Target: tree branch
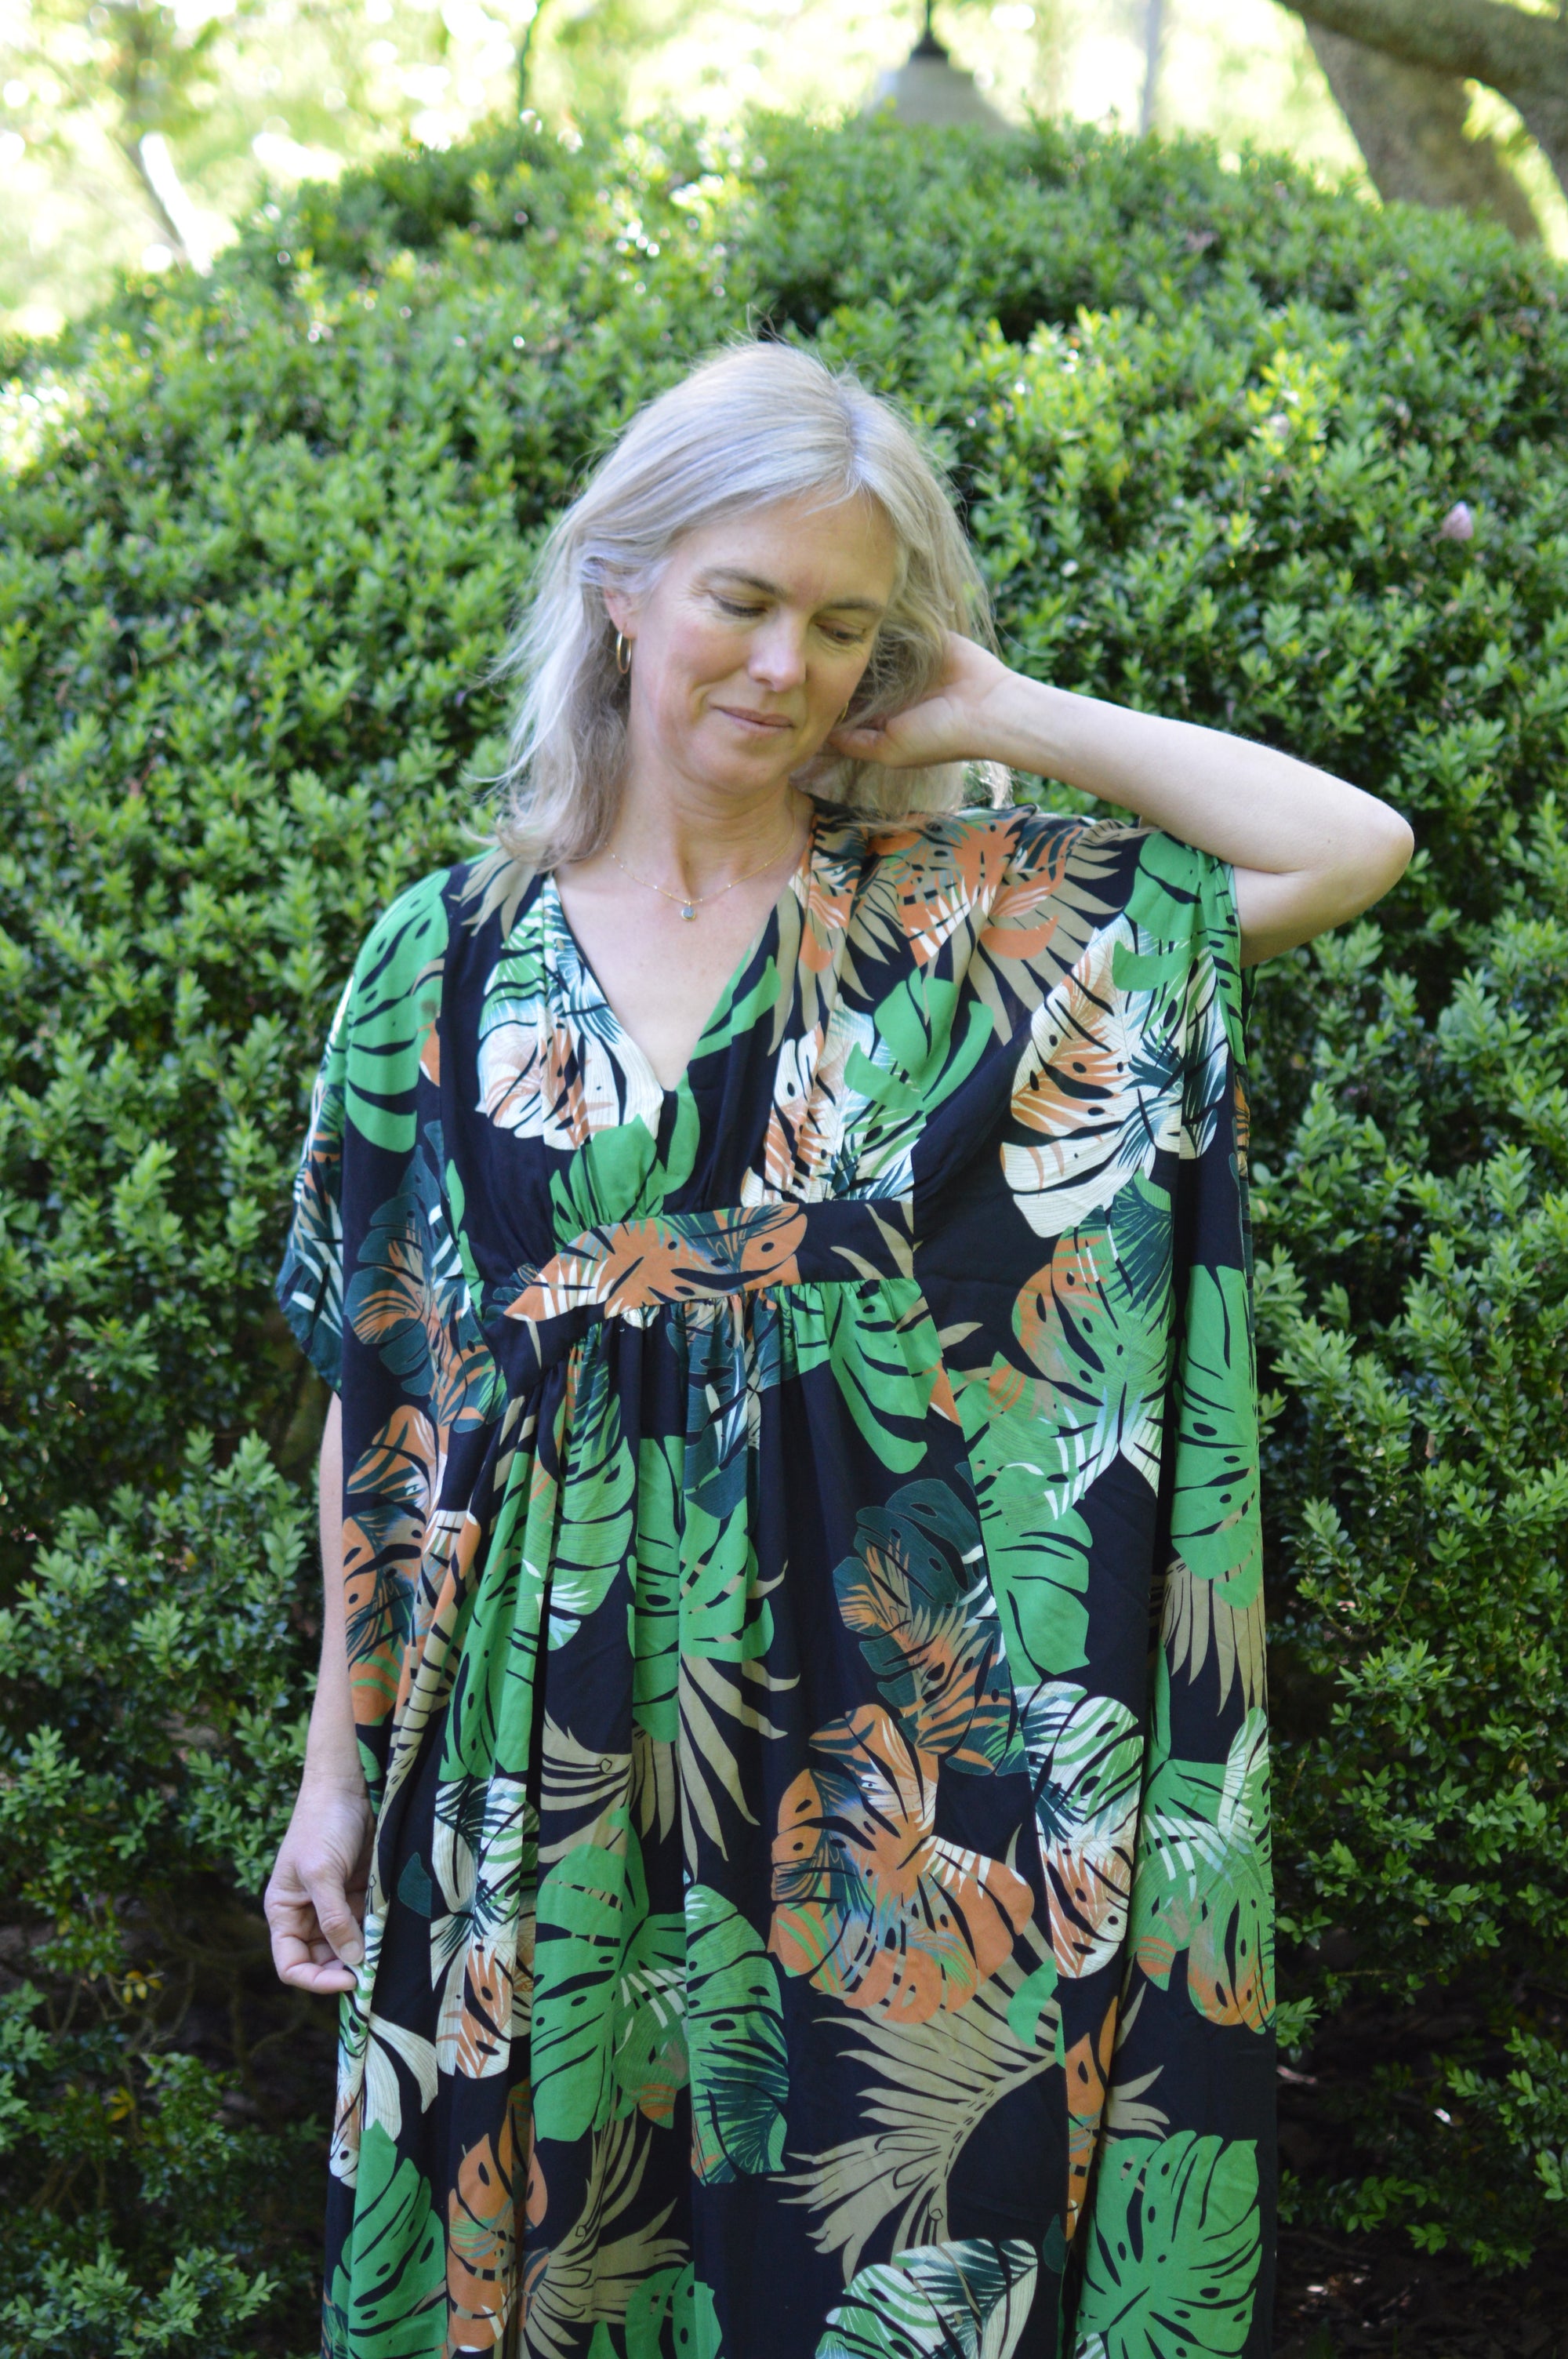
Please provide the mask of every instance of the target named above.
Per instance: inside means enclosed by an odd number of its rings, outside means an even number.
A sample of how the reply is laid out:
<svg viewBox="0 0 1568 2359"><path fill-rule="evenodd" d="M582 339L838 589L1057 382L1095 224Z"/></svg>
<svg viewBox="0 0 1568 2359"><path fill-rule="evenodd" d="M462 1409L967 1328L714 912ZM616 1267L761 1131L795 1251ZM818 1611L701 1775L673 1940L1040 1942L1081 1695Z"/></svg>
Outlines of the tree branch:
<svg viewBox="0 0 1568 2359"><path fill-rule="evenodd" d="M1568 187L1568 21L1529 12L1500 0L1287 0L1287 5L1310 24L1382 50L1404 62L1484 83L1510 100L1546 154L1560 179Z"/></svg>
<svg viewBox="0 0 1568 2359"><path fill-rule="evenodd" d="M1384 201L1403 201L1434 208L1458 207L1473 214L1498 220L1521 240L1538 240L1541 233L1529 198L1493 140L1465 136L1470 97L1464 80L1392 57L1386 51L1310 25L1308 39L1362 152L1369 175Z"/></svg>

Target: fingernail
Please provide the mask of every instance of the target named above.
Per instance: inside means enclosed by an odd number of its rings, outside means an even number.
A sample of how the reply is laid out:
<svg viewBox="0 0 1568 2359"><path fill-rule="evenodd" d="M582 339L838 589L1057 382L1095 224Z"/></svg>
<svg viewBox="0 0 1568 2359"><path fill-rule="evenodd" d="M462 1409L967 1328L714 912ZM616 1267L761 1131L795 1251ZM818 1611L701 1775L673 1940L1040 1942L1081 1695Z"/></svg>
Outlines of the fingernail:
<svg viewBox="0 0 1568 2359"><path fill-rule="evenodd" d="M339 1952L341 1962L346 1965L356 1968L362 1961L363 1954L362 1944L357 1940L351 1938L343 1943Z"/></svg>

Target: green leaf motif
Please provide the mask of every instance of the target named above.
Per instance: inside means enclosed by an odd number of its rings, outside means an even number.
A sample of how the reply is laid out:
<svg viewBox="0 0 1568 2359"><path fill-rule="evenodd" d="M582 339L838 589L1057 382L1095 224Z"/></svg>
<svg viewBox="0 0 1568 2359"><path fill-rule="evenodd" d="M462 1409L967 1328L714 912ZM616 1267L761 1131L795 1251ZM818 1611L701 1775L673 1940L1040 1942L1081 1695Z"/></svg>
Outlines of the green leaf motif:
<svg viewBox="0 0 1568 2359"><path fill-rule="evenodd" d="M1238 2359L1250 2339L1260 2252L1257 2151L1251 2143L1182 2132L1163 2140L1119 2137L1109 2140L1099 2170L1090 2223L1077 2332L1080 2348L1098 2333L1108 2359Z"/></svg>
<svg viewBox="0 0 1568 2359"><path fill-rule="evenodd" d="M721 2335L712 2292L687 2264L684 2268L670 2267L652 2274L638 2284L628 2301L625 2315L625 2359L724 2359Z"/></svg>
<svg viewBox="0 0 1568 2359"><path fill-rule="evenodd" d="M412 1102L423 1044L438 1014L449 927L444 894L449 876L442 871L426 878L395 901L370 934L358 962L345 1013L346 1107L357 1129L373 1144L393 1153L406 1153L415 1142L416 1114Z"/></svg>
<svg viewBox="0 0 1568 2359"><path fill-rule="evenodd" d="M365 2132L360 2147L353 2223L324 2304L324 2348L330 2359L441 2359L447 2349L446 2251L442 2221L432 2202L429 2186L410 2158L399 2159L394 2139L374 2123Z"/></svg>
<svg viewBox="0 0 1568 2359"><path fill-rule="evenodd" d="M1178 1424L1172 1515L1172 1543L1195 1578L1226 1582L1227 1602L1239 1609L1249 1603L1261 1580L1258 1438L1246 1275L1240 1268L1210 1269L1201 1265L1192 1269L1184 1343L1177 1370Z"/></svg>
<svg viewBox="0 0 1568 2359"><path fill-rule="evenodd" d="M640 1846L622 1810L609 1814L611 1844L579 1843L553 1865L539 1886L532 2037L535 2125L541 2136L570 2141L636 2109L654 2121L669 2121L676 2090L687 2080L682 1991L685 1927L679 1916L649 1914Z"/></svg>
<svg viewBox="0 0 1568 2359"><path fill-rule="evenodd" d="M1010 2359L1022 2333L1033 2297L1040 2259L1033 2245L1020 2238L1000 2243L978 2239L911 2248L860 2271L848 2287L844 2301L828 2315L815 2359Z"/></svg>
<svg viewBox="0 0 1568 2359"><path fill-rule="evenodd" d="M686 1990L690 2064L694 2161L697 2178L705 2184L725 2183L741 2177L778 2171L783 2167L788 2067L776 1971L762 1938L740 1911L710 1887L693 1884L686 1892Z"/></svg>
<svg viewBox="0 0 1568 2359"><path fill-rule="evenodd" d="M1273 2015L1272 1906L1270 1850L1268 1732L1265 1712L1255 1707L1246 1713L1223 1766L1168 1758L1158 1767L1146 1790L1140 1827L1130 1932L1141 1968L1162 1988L1167 1985L1176 1954L1186 1950L1188 1990L1195 2007L1212 2021L1265 2030Z"/></svg>
<svg viewBox="0 0 1568 2359"><path fill-rule="evenodd" d="M622 1433L619 1399L611 1384L608 1353L601 1330L581 1350L563 1436L568 1461L554 1550L549 1597L549 1647L557 1648L573 1637L582 1620L600 1606L626 1557L632 1542L636 1475L632 1453Z"/></svg>
<svg viewBox="0 0 1568 2359"><path fill-rule="evenodd" d="M826 1364L858 1429L882 1463L898 1472L913 1472L926 1457L925 1417L941 1364L940 1345L919 1288L909 1279L884 1279L856 1285L801 1285L784 1297L785 1373L803 1375Z"/></svg>
<svg viewBox="0 0 1568 2359"><path fill-rule="evenodd" d="M1036 1678L1056 1678L1087 1663L1089 1527L1074 1508L1054 1515L1043 1478L1043 1460L1051 1437L1022 1407L996 1413L971 1443L969 1459L993 1588L1015 1687L1031 1672ZM981 1386L966 1386L961 1399L967 1403Z"/></svg>

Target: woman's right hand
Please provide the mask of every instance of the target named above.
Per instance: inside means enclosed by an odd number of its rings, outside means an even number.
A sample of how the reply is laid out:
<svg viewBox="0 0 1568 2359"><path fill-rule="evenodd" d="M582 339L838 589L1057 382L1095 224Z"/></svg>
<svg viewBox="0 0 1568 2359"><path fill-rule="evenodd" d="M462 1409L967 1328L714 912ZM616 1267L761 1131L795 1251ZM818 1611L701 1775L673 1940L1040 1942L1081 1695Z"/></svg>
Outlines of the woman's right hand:
<svg viewBox="0 0 1568 2359"><path fill-rule="evenodd" d="M363 1781L325 1780L307 1773L263 1899L276 1969L283 1983L314 1993L341 1993L353 1988L363 1949L362 1930L374 1822Z"/></svg>

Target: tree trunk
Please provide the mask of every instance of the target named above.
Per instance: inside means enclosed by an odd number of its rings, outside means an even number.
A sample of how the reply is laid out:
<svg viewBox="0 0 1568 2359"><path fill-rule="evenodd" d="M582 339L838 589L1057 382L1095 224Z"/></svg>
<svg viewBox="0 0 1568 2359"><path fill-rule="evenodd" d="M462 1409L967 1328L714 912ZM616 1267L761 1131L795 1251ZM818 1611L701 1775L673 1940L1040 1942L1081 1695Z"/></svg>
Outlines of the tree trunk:
<svg viewBox="0 0 1568 2359"><path fill-rule="evenodd" d="M1311 26L1348 37L1403 62L1486 84L1511 101L1568 191L1568 20L1510 5L1510 0L1286 0L1288 5Z"/></svg>
<svg viewBox="0 0 1568 2359"><path fill-rule="evenodd" d="M1145 68L1140 112L1140 131L1146 136L1153 129L1156 114L1163 34L1164 0L1145 0Z"/></svg>
<svg viewBox="0 0 1568 2359"><path fill-rule="evenodd" d="M1409 62L1355 39L1308 24L1308 39L1357 140L1374 184L1384 200L1406 201L1437 209L1454 207L1499 221L1521 240L1540 240L1541 228L1529 198L1493 141L1465 136L1470 97L1463 78Z"/></svg>

